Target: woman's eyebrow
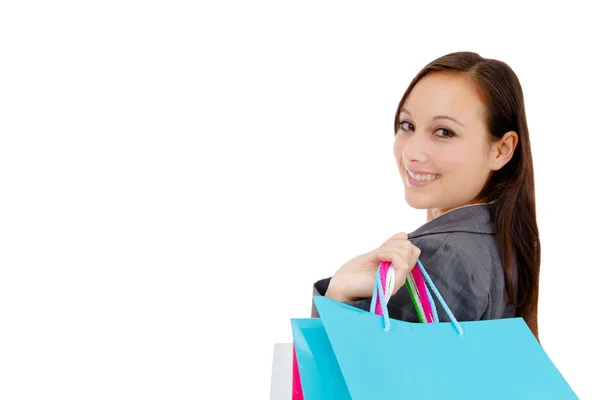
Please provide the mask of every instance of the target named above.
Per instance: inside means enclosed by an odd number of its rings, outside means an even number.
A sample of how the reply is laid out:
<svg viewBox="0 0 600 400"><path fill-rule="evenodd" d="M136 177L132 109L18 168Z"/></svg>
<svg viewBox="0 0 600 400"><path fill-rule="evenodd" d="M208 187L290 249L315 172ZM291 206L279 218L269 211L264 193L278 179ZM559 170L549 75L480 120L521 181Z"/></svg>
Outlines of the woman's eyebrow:
<svg viewBox="0 0 600 400"><path fill-rule="evenodd" d="M450 120L463 127L464 127L464 124L463 124L454 118L453 118L449 116L442 115L438 115L438 116L433 117L433 120L437 120L444 119Z"/></svg>
<svg viewBox="0 0 600 400"><path fill-rule="evenodd" d="M454 118L449 116L443 115L437 115L432 118L433 120L437 120L444 119L450 120L463 127L464 127L464 124L463 124ZM410 116L412 117L411 113L407 110L405 108L401 108L399 115L403 113L405 113Z"/></svg>

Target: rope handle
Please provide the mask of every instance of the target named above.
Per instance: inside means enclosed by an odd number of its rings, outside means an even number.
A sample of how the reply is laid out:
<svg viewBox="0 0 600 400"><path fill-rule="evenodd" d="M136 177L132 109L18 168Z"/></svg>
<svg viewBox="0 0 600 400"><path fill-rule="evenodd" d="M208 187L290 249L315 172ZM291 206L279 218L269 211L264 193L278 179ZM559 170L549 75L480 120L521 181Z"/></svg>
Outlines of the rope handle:
<svg viewBox="0 0 600 400"><path fill-rule="evenodd" d="M460 337L464 337L464 331L459 323L456 319L423 266L419 259L417 262L418 269L411 271L407 280L407 286L421 322L429 322L440 323L431 294L422 279L424 277L458 332ZM389 315L387 305L392 289L390 287L390 277L394 277L394 267L390 268L391 262L381 262L376 273L370 312L378 315L382 315L384 320L384 330L389 332L390 326ZM394 280L391 280L392 284L392 288ZM384 282L386 289L388 290L384 290Z"/></svg>

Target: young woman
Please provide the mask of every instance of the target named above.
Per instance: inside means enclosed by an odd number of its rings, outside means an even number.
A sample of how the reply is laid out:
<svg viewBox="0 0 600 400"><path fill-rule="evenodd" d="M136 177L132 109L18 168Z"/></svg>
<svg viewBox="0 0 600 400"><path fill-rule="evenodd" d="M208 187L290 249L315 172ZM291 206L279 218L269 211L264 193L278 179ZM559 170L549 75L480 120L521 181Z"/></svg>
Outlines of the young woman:
<svg viewBox="0 0 600 400"><path fill-rule="evenodd" d="M368 310L373 289L375 273L381 261L390 261L395 269L396 283L388 306L390 318L418 322L417 315L404 282L419 258L458 321L522 317L538 339L537 309L540 266L540 244L536 215L533 163L522 89L517 76L506 63L469 52L457 52L438 58L423 68L409 85L398 106L394 122L394 153L403 183L407 203L414 208L427 210L428 222L410 234L399 233L386 240L380 247L347 262L332 277L315 282L315 293ZM448 321L436 298L440 321Z"/></svg>

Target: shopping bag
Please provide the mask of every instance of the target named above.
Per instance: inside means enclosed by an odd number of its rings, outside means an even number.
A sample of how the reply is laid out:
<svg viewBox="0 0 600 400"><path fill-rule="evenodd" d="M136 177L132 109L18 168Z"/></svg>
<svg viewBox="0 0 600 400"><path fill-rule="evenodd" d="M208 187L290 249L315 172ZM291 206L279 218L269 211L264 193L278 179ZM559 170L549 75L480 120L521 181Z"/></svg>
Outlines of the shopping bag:
<svg viewBox="0 0 600 400"><path fill-rule="evenodd" d="M293 344L288 342L289 343L274 343L273 348L271 377L270 400L290 400L290 389L292 385L292 350Z"/></svg>
<svg viewBox="0 0 600 400"><path fill-rule="evenodd" d="M314 362L312 355L308 359L301 353L301 359L305 369L311 368L316 369L316 373L312 374L317 377L310 380L307 385L308 398L314 398L318 393L330 395L336 394L339 398L350 395L343 395L339 394L346 389L338 386L339 374L336 369L337 365L329 343L326 337L322 335L323 331L322 322L319 320L308 320L297 320L296 327L293 327L295 335L299 338L310 341L312 347L322 347L319 352L323 356L318 362ZM381 280L385 302L391 297L391 289L394 283L394 270L390 269L391 263L387 262L382 262L377 277ZM292 382L292 400L304 400L304 392L302 388L302 383L299 372L297 353L293 345ZM416 282L419 282L420 276L417 276L416 279L411 276L409 279L412 285L409 286L409 291L416 307L419 302L419 293L413 294L412 288L416 288ZM382 316L382 303L378 297L375 304L373 303L374 311ZM307 336L295 328L299 326L303 326L305 330L315 332L316 336L309 335ZM329 379L328 374L333 374L334 379Z"/></svg>
<svg viewBox="0 0 600 400"><path fill-rule="evenodd" d="M338 365L336 357L329 341L321 319L317 318L297 319L293 325L293 338L296 351L297 364L300 375L302 396L305 400L318 399L337 399L342 400L351 399L342 374ZM295 397L299 395L294 392ZM305 351L310 348L310 352Z"/></svg>
<svg viewBox="0 0 600 400"><path fill-rule="evenodd" d="M318 363L313 362L314 353L311 353L307 359L302 352L300 357L305 369L316 369L312 375L317 377L307 383L308 398L313 398L320 393L337 393L337 397L342 397L341 392L347 393L347 389L339 387L337 379L318 379L325 376L329 373L338 377L336 360L326 336L317 334L314 338L309 335L310 347L321 347L319 352L321 358ZM438 318L434 303L429 292L426 287L419 269L414 269L409 275L406 282L409 293L418 316L421 322L437 322ZM376 278L381 281L381 286L374 287L374 291L379 287L383 289L385 303L390 299L393 286L395 282L395 274L390 262L383 261L380 265ZM292 379L292 400L304 400L304 396L298 366L298 355L294 346L293 348ZM306 340L305 335L296 329L301 326L306 330L313 330L317 333L324 332L321 320L296 320L296 324L293 328L296 337ZM372 303L371 311L383 316L383 309L381 299L374 294L376 301ZM305 371L305 375L310 373Z"/></svg>
<svg viewBox="0 0 600 400"><path fill-rule="evenodd" d="M292 319L292 331L304 399L382 399L386 398L415 399L577 399L576 395L545 352L522 318L461 322L456 320L419 261L420 270L452 322L414 323L391 319L387 315L387 307L383 307L383 315L365 311L321 296L314 296L315 305L320 315L320 319ZM381 281L377 279L374 294L383 302Z"/></svg>

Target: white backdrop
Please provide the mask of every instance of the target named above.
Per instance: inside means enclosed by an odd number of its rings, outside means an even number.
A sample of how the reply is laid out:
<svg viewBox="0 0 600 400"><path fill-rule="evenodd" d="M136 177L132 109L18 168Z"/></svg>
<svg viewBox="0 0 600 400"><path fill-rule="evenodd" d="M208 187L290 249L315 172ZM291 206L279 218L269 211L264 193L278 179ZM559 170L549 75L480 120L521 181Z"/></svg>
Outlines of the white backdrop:
<svg viewBox="0 0 600 400"><path fill-rule="evenodd" d="M269 398L273 342L291 342L290 318L309 316L313 281L330 275L349 258L375 247L394 233L413 230L425 221L425 212L406 207L392 152L394 112L404 90L417 71L434 58L453 51L468 50L505 61L517 72L524 89L535 164L538 213L543 252L539 317L541 339L549 355L582 399L600 398L594 364L600 355L594 324L598 271L597 155L599 146L597 42L600 32L592 10L573 1L561 5L533 7L523 3L346 1L284 2L132 2L3 2L0 12L0 398L123 399Z"/></svg>

